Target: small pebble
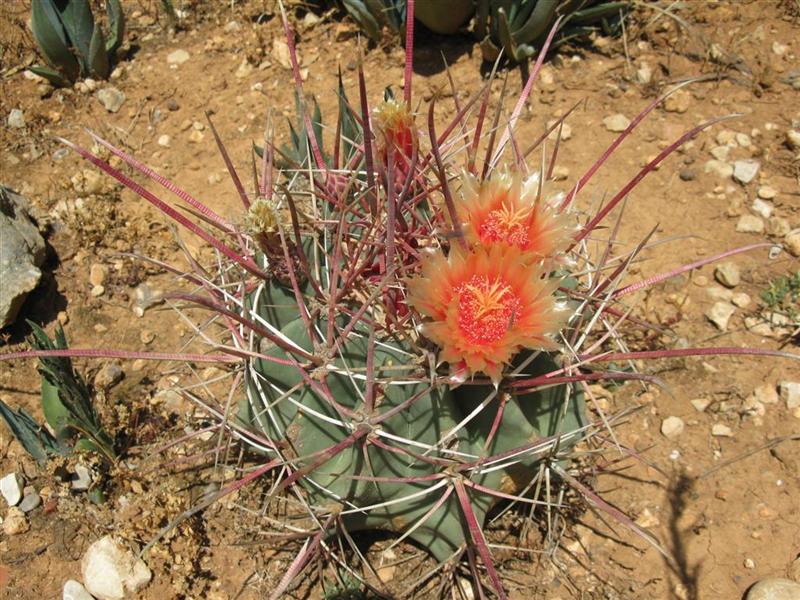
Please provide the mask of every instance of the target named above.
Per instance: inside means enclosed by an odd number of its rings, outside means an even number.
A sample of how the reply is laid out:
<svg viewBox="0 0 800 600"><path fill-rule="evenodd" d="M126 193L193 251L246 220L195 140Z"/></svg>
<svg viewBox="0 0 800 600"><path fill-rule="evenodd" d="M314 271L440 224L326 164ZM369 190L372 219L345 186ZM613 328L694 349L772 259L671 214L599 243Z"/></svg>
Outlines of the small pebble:
<svg viewBox="0 0 800 600"><path fill-rule="evenodd" d="M140 339L143 344L150 344L155 338L155 333L149 330L142 330L140 333Z"/></svg>
<svg viewBox="0 0 800 600"><path fill-rule="evenodd" d="M705 412L705 411L711 403L711 399L699 398L698 399L694 399L690 401L693 407L699 412Z"/></svg>
<svg viewBox="0 0 800 600"><path fill-rule="evenodd" d="M667 97L664 103L664 109L666 112L685 113L689 108L691 99L691 95L685 90L680 90Z"/></svg>
<svg viewBox="0 0 800 600"><path fill-rule="evenodd" d="M750 558L746 558L743 562L743 566L747 569L754 569L756 565L754 561Z"/></svg>
<svg viewBox="0 0 800 600"><path fill-rule="evenodd" d="M110 536L105 536L92 544L88 549L81 562L81 569L83 581L86 589L93 595L100 598L109 598L120 599L134 593L148 584L152 577L151 571L141 559L137 559L132 552Z"/></svg>
<svg viewBox="0 0 800 600"><path fill-rule="evenodd" d="M93 596L89 594L81 583L75 580L69 580L65 582L63 590L62 600L94 600Z"/></svg>
<svg viewBox="0 0 800 600"><path fill-rule="evenodd" d="M7 125L12 128L24 128L26 124L23 111L19 109L15 108L10 111L7 118Z"/></svg>
<svg viewBox="0 0 800 600"><path fill-rule="evenodd" d="M186 62L190 59L190 55L187 51L182 49L178 49L168 54L167 59L167 63L170 65L180 65Z"/></svg>
<svg viewBox="0 0 800 600"><path fill-rule="evenodd" d="M753 215L742 215L739 219L736 226L736 231L744 233L762 233L764 230L764 223L761 218Z"/></svg>
<svg viewBox="0 0 800 600"><path fill-rule="evenodd" d="M779 382L779 392L780 400L784 402L789 410L790 410L800 407L800 382L784 381Z"/></svg>
<svg viewBox="0 0 800 600"><path fill-rule="evenodd" d="M727 179L731 177L733 173L733 166L725 162L717 160L708 160L704 166L704 172L713 174L722 179Z"/></svg>
<svg viewBox="0 0 800 600"><path fill-rule="evenodd" d="M9 536L18 535L26 532L29 530L30 526L26 517L20 508L14 506L9 508L3 521L2 525L4 533Z"/></svg>
<svg viewBox="0 0 800 600"><path fill-rule="evenodd" d="M102 285L105 281L107 274L107 269L103 264L93 263L90 268L89 281L93 286L97 286Z"/></svg>
<svg viewBox="0 0 800 600"><path fill-rule="evenodd" d="M751 301L750 296L745 293L742 292L733 294L732 299L732 303L736 306L740 308L745 308L750 305Z"/></svg>
<svg viewBox="0 0 800 600"><path fill-rule="evenodd" d="M75 491L85 491L92 485L92 478L91 473L87 467L81 464L77 464L74 469L74 473L71 477L70 482L71 489Z"/></svg>
<svg viewBox="0 0 800 600"><path fill-rule="evenodd" d="M159 137L157 141L158 145L162 147L169 147L170 145L171 139L169 135L165 134L164 134L160 136Z"/></svg>
<svg viewBox="0 0 800 600"><path fill-rule="evenodd" d="M680 170L679 176L682 181L692 181L696 178L696 174L694 170L686 168Z"/></svg>
<svg viewBox="0 0 800 600"><path fill-rule="evenodd" d="M712 425L712 436L719 437L733 437L732 429L728 426L720 423Z"/></svg>
<svg viewBox="0 0 800 600"><path fill-rule="evenodd" d="M791 149L796 150L800 150L800 131L792 129L786 131L786 139L787 143Z"/></svg>
<svg viewBox="0 0 800 600"><path fill-rule="evenodd" d="M684 432L685 424L681 418L676 416L671 416L663 419L661 426L661 433L668 439L673 440L680 436Z"/></svg>
<svg viewBox="0 0 800 600"><path fill-rule="evenodd" d="M727 261L718 264L715 269L714 274L717 281L728 288L732 288L738 285L741 281L740 274L740 270L737 264L731 261Z"/></svg>
<svg viewBox="0 0 800 600"><path fill-rule="evenodd" d="M38 493L34 490L25 494L25 495L19 505L20 510L24 513L30 512L36 508L41 505L41 498Z"/></svg>
<svg viewBox="0 0 800 600"><path fill-rule="evenodd" d="M715 325L720 331L726 331L730 319L736 309L728 302L721 301L715 303L705 314L709 321Z"/></svg>
<svg viewBox="0 0 800 600"><path fill-rule="evenodd" d="M733 178L743 184L747 184L754 180L760 168L760 163L755 160L737 160L734 164Z"/></svg>
<svg viewBox="0 0 800 600"><path fill-rule="evenodd" d="M93 286L90 292L92 297L99 297L103 295L105 291L105 287L102 285Z"/></svg>
<svg viewBox="0 0 800 600"><path fill-rule="evenodd" d="M753 397L763 404L776 404L780 400L776 389L774 385L765 384L755 388L753 392Z"/></svg>
<svg viewBox="0 0 800 600"><path fill-rule="evenodd" d="M115 87L109 86L100 90L96 93L96 97L108 112L117 113L126 99L125 94Z"/></svg>
<svg viewBox="0 0 800 600"><path fill-rule="evenodd" d="M0 481L0 492L8 505L13 507L17 505L22 498L23 490L21 477L16 473L12 472L4 476Z"/></svg>
<svg viewBox="0 0 800 600"><path fill-rule="evenodd" d="M97 389L104 390L112 387L121 381L124 376L124 372L119 363L115 362L111 362L104 366L97 374L94 379L94 384Z"/></svg>
<svg viewBox="0 0 800 600"><path fill-rule="evenodd" d="M617 114L604 118L603 123L607 130L613 132L622 132L630 125L630 121L624 114L617 113Z"/></svg>
<svg viewBox="0 0 800 600"><path fill-rule="evenodd" d="M751 206L751 210L758 215L764 219L768 219L771 217L773 210L773 205L759 198L755 198Z"/></svg>
<svg viewBox="0 0 800 600"><path fill-rule="evenodd" d="M774 199L777 195L777 191L773 188L769 186L765 185L759 187L757 193L758 197L764 200L770 200Z"/></svg>
<svg viewBox="0 0 800 600"><path fill-rule="evenodd" d="M179 110L180 106L177 101L171 98L167 100L166 105L167 109L172 112Z"/></svg>
<svg viewBox="0 0 800 600"><path fill-rule="evenodd" d="M796 257L800 257L800 229L795 229L787 234L783 240L783 244L786 249L791 255Z"/></svg>
<svg viewBox="0 0 800 600"><path fill-rule="evenodd" d="M193 143L197 143L201 142L204 138L204 135L202 131L197 130L193 130L190 134L189 137L189 141Z"/></svg>

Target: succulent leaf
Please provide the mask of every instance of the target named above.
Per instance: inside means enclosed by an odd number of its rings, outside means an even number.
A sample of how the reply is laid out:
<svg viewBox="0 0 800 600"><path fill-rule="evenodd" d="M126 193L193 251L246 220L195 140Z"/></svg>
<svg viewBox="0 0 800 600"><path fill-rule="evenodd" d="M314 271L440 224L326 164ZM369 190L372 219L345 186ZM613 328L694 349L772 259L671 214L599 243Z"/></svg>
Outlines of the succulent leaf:
<svg viewBox="0 0 800 600"><path fill-rule="evenodd" d="M108 39L106 43L106 51L110 54L112 59L117 50L122 44L124 36L125 22L124 15L119 0L107 0L106 6L109 22L109 30Z"/></svg>
<svg viewBox="0 0 800 600"><path fill-rule="evenodd" d="M110 67L108 51L106 49L106 40L100 27L96 27L93 33L89 49L89 73L95 77L104 79L108 76Z"/></svg>
<svg viewBox="0 0 800 600"><path fill-rule="evenodd" d="M74 81L78 78L80 71L80 65L70 49L70 42L55 6L51 0L33 0L32 5L31 21L33 34L39 48L42 52L49 64L59 70L67 81ZM42 74L47 78L55 83L55 78Z"/></svg>

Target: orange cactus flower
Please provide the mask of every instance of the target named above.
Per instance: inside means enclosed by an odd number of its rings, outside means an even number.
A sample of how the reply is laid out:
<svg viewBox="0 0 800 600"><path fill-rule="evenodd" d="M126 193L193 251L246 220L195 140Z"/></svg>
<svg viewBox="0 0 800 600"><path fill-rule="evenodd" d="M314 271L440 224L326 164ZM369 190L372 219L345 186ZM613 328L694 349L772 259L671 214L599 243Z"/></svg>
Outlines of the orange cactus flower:
<svg viewBox="0 0 800 600"><path fill-rule="evenodd" d="M515 247L537 259L552 257L565 247L569 239L570 229L566 216L558 213L553 205L538 197L539 189L539 176L535 174L523 182L521 176L502 173L480 183L468 173L463 176L462 201L457 207L469 245L480 244L486 246L497 244Z"/></svg>
<svg viewBox="0 0 800 600"><path fill-rule="evenodd" d="M564 320L557 309L553 294L558 281L545 279L542 265L531 265L516 246L494 245L488 248L478 247L466 253L454 247L447 258L440 251L423 259L421 274L408 282L408 302L420 313L431 320L423 324L422 333L441 348L440 358L452 366L463 365L470 376L481 371L499 383L504 365L522 348L553 350L558 347L551 337L558 332Z"/></svg>

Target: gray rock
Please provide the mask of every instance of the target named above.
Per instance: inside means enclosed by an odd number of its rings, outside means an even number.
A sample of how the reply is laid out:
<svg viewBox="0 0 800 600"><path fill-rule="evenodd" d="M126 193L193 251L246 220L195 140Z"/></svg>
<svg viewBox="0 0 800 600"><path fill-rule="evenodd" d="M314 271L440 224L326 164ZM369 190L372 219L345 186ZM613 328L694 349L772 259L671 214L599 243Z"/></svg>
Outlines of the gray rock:
<svg viewBox="0 0 800 600"><path fill-rule="evenodd" d="M715 325L720 331L726 331L730 317L733 315L736 308L727 302L720 301L715 303L705 314L709 321Z"/></svg>
<svg viewBox="0 0 800 600"><path fill-rule="evenodd" d="M124 372L119 363L113 362L104 366L97 374L94 380L94 384L97 389L104 390L112 387L121 381L124 377Z"/></svg>
<svg viewBox="0 0 800 600"><path fill-rule="evenodd" d="M760 164L757 160L739 160L735 161L734 165L733 178L743 184L747 184L754 180L760 168Z"/></svg>
<svg viewBox="0 0 800 600"><path fill-rule="evenodd" d="M691 181L696 178L696 174L694 170L688 168L680 169L679 176L682 181Z"/></svg>
<svg viewBox="0 0 800 600"><path fill-rule="evenodd" d="M81 567L84 584L87 591L101 600L121 600L128 594L134 593L148 584L152 577L152 573L144 562L140 559L136 559L131 551L127 549L111 536L105 536L92 544L87 551L82 560Z"/></svg>
<svg viewBox="0 0 800 600"><path fill-rule="evenodd" d="M711 173L723 179L726 179L731 177L733 173L733 166L723 161L717 160L710 160L705 163L704 168L704 173Z"/></svg>
<svg viewBox="0 0 800 600"><path fill-rule="evenodd" d="M182 49L178 49L168 54L167 59L167 63L170 65L180 65L186 62L190 59L190 55L187 51Z"/></svg>
<svg viewBox="0 0 800 600"><path fill-rule="evenodd" d="M97 98L107 111L114 113L118 112L125 100L126 99L125 94L115 87L109 86L98 91L96 95Z"/></svg>
<svg viewBox="0 0 800 600"><path fill-rule="evenodd" d="M75 471L70 481L71 488L76 491L85 491L92 485L92 476L90 470L85 466L81 464L77 464L75 467Z"/></svg>
<svg viewBox="0 0 800 600"><path fill-rule="evenodd" d="M800 599L800 584L787 579L777 578L771 578L759 581L750 588L745 596L745 600L796 600Z"/></svg>
<svg viewBox="0 0 800 600"><path fill-rule="evenodd" d="M81 583L75 580L69 580L65 582L63 590L62 600L94 600L93 596L89 594Z"/></svg>
<svg viewBox="0 0 800 600"><path fill-rule="evenodd" d="M20 510L25 513L29 512L41 505L41 498L37 492L34 490L26 493L23 498L19 505Z"/></svg>
<svg viewBox="0 0 800 600"><path fill-rule="evenodd" d="M619 113L607 117L603 119L603 123L607 130L614 132L623 132L630 124L630 120L624 115Z"/></svg>
<svg viewBox="0 0 800 600"><path fill-rule="evenodd" d="M20 501L22 497L22 481L20 477L17 473L11 472L0 479L0 492L9 506L16 506Z"/></svg>
<svg viewBox="0 0 800 600"><path fill-rule="evenodd" d="M7 125L12 128L24 128L26 124L24 117L23 111L15 108L11 110L7 118Z"/></svg>
<svg viewBox="0 0 800 600"><path fill-rule="evenodd" d="M779 383L780 399L786 403L787 408L791 410L800 407L800 382L782 381Z"/></svg>
<svg viewBox="0 0 800 600"><path fill-rule="evenodd" d="M733 288L739 284L741 280L739 267L733 262L727 261L717 265L714 274L716 280L723 285L729 288Z"/></svg>
<svg viewBox="0 0 800 600"><path fill-rule="evenodd" d="M45 243L37 228L30 219L27 212L27 201L7 188L0 186L0 283L0 329L12 323L28 294L38 285L41 275L39 268L45 259Z"/></svg>

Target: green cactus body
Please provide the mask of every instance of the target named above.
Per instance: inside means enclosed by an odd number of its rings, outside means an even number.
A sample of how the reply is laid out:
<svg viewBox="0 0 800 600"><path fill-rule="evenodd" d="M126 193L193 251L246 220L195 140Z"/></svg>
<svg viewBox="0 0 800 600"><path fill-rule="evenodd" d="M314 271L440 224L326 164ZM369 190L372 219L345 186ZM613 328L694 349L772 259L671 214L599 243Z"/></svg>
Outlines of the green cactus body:
<svg viewBox="0 0 800 600"><path fill-rule="evenodd" d="M447 385L422 383L423 367L413 372L392 368L415 363L416 355L406 342L386 339L377 342L373 365L376 381L387 380L377 388L373 414L383 414L413 399L409 404L378 425L370 425L370 415L363 414L368 331L353 332L325 369L327 389L337 404L354 414L341 414L310 381L304 380L297 370L261 358L250 361L247 395L239 415L262 436L282 447L281 453L293 469L304 472L300 479L311 509L320 514L339 513L347 530L382 529L401 534L414 527L409 536L443 562L465 544L465 531L455 495L442 500L448 477L463 477L475 483L510 495L525 491L538 472L542 456L528 454L528 446L551 436L565 435L561 448L573 447L585 422L582 397L569 386L559 385L503 402L502 419L487 445L501 399L509 392L486 385L466 385L451 391ZM271 281L249 295L249 311L262 325L269 323L283 338L311 353L314 349L298 311L292 290ZM470 493L473 513L482 521L499 498L481 493ZM557 368L551 356L542 352L523 371L528 377L544 374ZM286 358L286 351L264 340L253 344L262 353L279 359ZM461 429L456 426L488 397L492 400ZM399 444L419 458L385 449ZM507 455L504 459L481 465L481 458ZM313 323L323 332L328 324L320 318ZM478 467L458 471L461 465L479 463ZM514 449L525 450L523 459L513 456ZM347 326L341 318L338 327Z"/></svg>

